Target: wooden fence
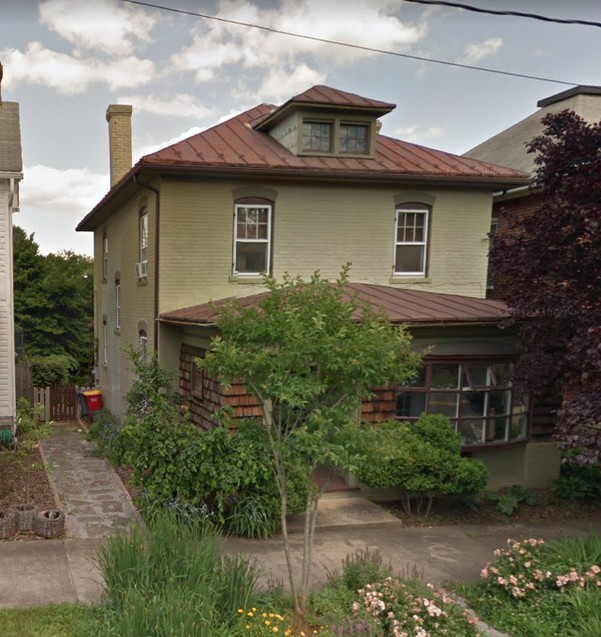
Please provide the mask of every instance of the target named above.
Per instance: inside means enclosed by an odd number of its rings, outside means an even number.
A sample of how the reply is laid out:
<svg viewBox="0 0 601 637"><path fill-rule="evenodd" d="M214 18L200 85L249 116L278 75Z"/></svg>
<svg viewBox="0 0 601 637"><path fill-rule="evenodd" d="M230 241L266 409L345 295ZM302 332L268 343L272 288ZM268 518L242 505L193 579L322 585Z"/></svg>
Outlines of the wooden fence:
<svg viewBox="0 0 601 637"><path fill-rule="evenodd" d="M34 404L40 404L44 405L44 420L65 421L76 420L78 415L77 388L75 385L53 385L43 388L33 387L33 400Z"/></svg>

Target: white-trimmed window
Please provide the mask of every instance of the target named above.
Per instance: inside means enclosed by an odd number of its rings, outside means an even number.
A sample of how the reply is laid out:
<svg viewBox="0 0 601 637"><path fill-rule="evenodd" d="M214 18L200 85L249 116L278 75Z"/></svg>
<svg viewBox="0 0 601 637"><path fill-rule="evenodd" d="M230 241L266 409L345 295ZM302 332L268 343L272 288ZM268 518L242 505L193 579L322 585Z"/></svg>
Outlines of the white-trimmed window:
<svg viewBox="0 0 601 637"><path fill-rule="evenodd" d="M108 238L106 232L103 235L103 248L102 271L103 280L107 280L108 276L108 253L109 249Z"/></svg>
<svg viewBox="0 0 601 637"><path fill-rule="evenodd" d="M148 241L148 213L144 209L139 216L139 259L140 263L147 263Z"/></svg>
<svg viewBox="0 0 601 637"><path fill-rule="evenodd" d="M116 311L115 318L115 326L118 331L122 325L120 325L121 319L121 304L120 300L121 294L120 289L121 287L120 280L117 280L115 284L115 307Z"/></svg>
<svg viewBox="0 0 601 637"><path fill-rule="evenodd" d="M108 324L105 319L103 322L103 364L108 366Z"/></svg>
<svg viewBox="0 0 601 637"><path fill-rule="evenodd" d="M416 203L410 203L397 206L395 223L394 274L423 276L426 275L428 231L430 208L424 204Z"/></svg>
<svg viewBox="0 0 601 637"><path fill-rule="evenodd" d="M236 203L234 217L233 274L238 275L262 275L270 272L270 254L272 211L272 203Z"/></svg>
<svg viewBox="0 0 601 637"><path fill-rule="evenodd" d="M142 363L146 364L147 360L147 347L148 339L147 334L145 330L140 330L138 336L139 334L139 349L141 357Z"/></svg>

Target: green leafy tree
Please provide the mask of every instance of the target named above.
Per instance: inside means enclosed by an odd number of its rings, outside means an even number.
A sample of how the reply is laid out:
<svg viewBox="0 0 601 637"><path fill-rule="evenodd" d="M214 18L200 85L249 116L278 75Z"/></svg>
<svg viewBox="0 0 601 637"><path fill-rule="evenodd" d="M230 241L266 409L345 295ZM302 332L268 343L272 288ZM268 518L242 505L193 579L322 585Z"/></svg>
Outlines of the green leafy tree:
<svg viewBox="0 0 601 637"><path fill-rule="evenodd" d="M221 335L214 339L209 354L199 363L226 386L238 378L258 400L263 410L262 424L266 433L281 503L281 521L289 579L296 611L301 615L307 607L314 534L318 502L325 486L319 487L315 479L316 469L321 466L353 470L358 457L354 443L359 417L361 399L369 395L372 389L392 382L405 383L413 376L421 357L411 351L411 340L405 329L392 326L385 318L347 292L349 266L345 266L337 282L331 282L314 273L309 282L285 274L282 284L268 277L265 281L268 292L255 306L245 308L234 302L221 311L218 323ZM288 467L301 461L309 487L306 500L302 572L299 586L294 578L286 520L289 481Z"/></svg>
<svg viewBox="0 0 601 637"><path fill-rule="evenodd" d="M93 353L93 335L91 327L93 318L93 293L92 258L67 251L56 254L41 255L33 234L28 235L16 225L13 230L14 264L14 297L15 321L24 331L25 350L28 356L39 360L48 356L60 356L76 362L70 369L70 380L85 379L91 366Z"/></svg>

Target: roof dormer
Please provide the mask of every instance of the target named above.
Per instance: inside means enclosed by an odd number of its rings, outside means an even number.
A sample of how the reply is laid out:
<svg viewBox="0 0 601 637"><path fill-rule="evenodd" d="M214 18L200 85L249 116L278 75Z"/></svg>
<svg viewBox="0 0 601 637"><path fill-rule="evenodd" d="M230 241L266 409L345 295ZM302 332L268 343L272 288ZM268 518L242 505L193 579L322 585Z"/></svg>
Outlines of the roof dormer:
<svg viewBox="0 0 601 637"><path fill-rule="evenodd" d="M266 132L296 156L314 156L362 158L373 158L375 151L375 141L378 128L377 119L393 110L396 105L371 99L325 86L315 86L310 89L292 98L281 106L275 109L255 127L258 131Z"/></svg>

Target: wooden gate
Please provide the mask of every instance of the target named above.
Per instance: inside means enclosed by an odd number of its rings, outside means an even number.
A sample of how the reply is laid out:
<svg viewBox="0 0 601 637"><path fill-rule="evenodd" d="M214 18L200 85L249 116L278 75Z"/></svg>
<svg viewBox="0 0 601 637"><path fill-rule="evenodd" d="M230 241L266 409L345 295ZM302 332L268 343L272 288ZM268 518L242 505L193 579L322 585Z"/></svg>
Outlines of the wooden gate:
<svg viewBox="0 0 601 637"><path fill-rule="evenodd" d="M43 404L45 408L44 419L55 421L71 421L77 419L77 389L75 385L52 385L45 388L34 388L34 403L39 404Z"/></svg>

